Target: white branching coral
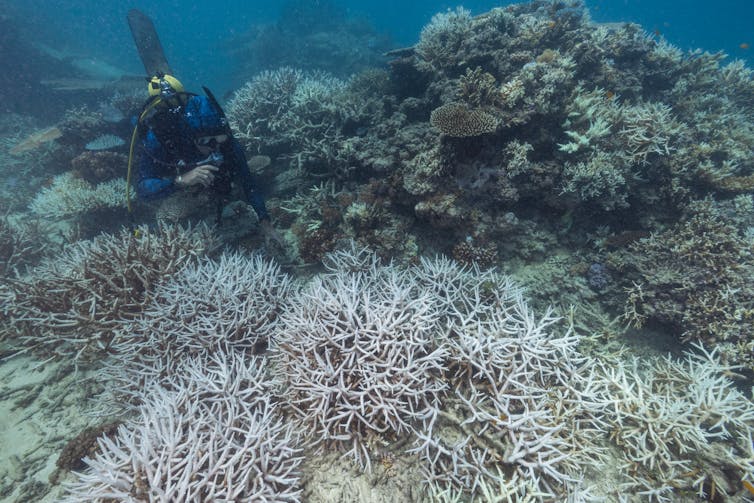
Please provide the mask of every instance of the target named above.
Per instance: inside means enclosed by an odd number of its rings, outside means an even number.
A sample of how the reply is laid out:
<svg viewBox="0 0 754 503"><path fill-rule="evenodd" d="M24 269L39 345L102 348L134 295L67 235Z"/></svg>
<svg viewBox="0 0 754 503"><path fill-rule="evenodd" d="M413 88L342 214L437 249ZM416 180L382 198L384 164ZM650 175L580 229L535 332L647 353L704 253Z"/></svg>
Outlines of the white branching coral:
<svg viewBox="0 0 754 503"><path fill-rule="evenodd" d="M267 128L273 131L277 129L277 122L285 111L284 109L304 76L302 71L288 67L284 67L274 71L264 71L236 91L226 108L230 123L240 138L248 142L254 140L258 135L260 131L265 129L265 125L256 123L258 117L263 117L268 121Z"/></svg>
<svg viewBox="0 0 754 503"><path fill-rule="evenodd" d="M565 133L571 140L566 143L557 145L561 151L571 154L581 151L595 149L600 139L615 132L616 126L620 119L621 107L616 98L609 98L605 90L599 88L589 91L585 90L581 85L574 90L573 98L567 106L568 118L564 123Z"/></svg>
<svg viewBox="0 0 754 503"><path fill-rule="evenodd" d="M652 163L670 160L670 155L676 148L683 136L683 125L674 118L671 107L659 102L622 103L618 98L599 88L588 91L579 85L574 91L574 95L567 107L568 118L563 125L570 141L558 145L560 151L568 155L563 170L563 192L576 194L583 201L595 201L608 211L628 206L628 196L636 192L636 186L647 178L646 167Z"/></svg>
<svg viewBox="0 0 754 503"><path fill-rule="evenodd" d="M115 436L99 439L99 452L86 461L88 467L69 488L68 502L105 501L110 498L180 501L298 501L300 447L335 447L368 471L386 449L397 456L407 449L422 464L427 495L439 501L590 501L601 487L586 487L585 474L619 458L621 470L613 475L613 486L651 501L669 501L680 490L733 494L730 478L749 480L754 476L754 405L730 382L731 368L703 350L681 362L668 358L648 361L646 366L617 359L601 360L583 355L572 323L547 312L538 317L528 306L520 289L506 276L436 257L408 266L382 263L374 253L352 246L326 256L326 271L295 290L292 281L271 262L235 253L183 266L180 273L150 289L142 310L122 312L122 329L101 325L116 337L110 342L111 362L100 375L118 390L101 403L133 413ZM70 336L59 346L82 343Z"/></svg>
<svg viewBox="0 0 754 503"><path fill-rule="evenodd" d="M628 196L626 175L628 174L627 161L623 155L601 151L596 151L584 161L568 162L564 165L563 173L565 181L563 189L565 193L576 193L584 201L601 200L602 206L609 210L628 206Z"/></svg>
<svg viewBox="0 0 754 503"><path fill-rule="evenodd" d="M364 467L370 467L370 444L391 432L416 440L412 452L418 453L426 466L426 476L432 495L461 493L478 496L506 481L499 477L520 481L512 491L529 497L569 495L578 488L579 469L599 454L593 420L602 405L590 398L591 374L584 371L589 361L575 349L579 338L569 331L557 335L558 319L548 314L539 320L531 313L518 288L505 276L459 265L445 258L423 259L419 265L406 268L381 264L372 254L354 249L331 254L326 261L329 274L311 281L281 318L284 329L276 339L276 363L284 378L289 404L318 444L337 443Z"/></svg>
<svg viewBox="0 0 754 503"><path fill-rule="evenodd" d="M669 156L674 149L673 142L681 133L682 127L674 118L671 112L671 107L662 103L646 103L633 106L624 107L622 113L622 128L619 133L623 139L633 162L637 163L646 164L650 156Z"/></svg>
<svg viewBox="0 0 754 503"><path fill-rule="evenodd" d="M716 355L698 347L681 362L668 357L641 364L636 358L627 364L615 363L610 365L600 362L598 366L600 376L596 396L606 405L603 419L610 434L610 438L619 448L628 480L624 485L626 489L655 501L670 501L675 489L693 489L701 496L713 486L718 493L726 493L729 485L709 469L710 465L723 463L726 470L740 471L746 468L746 448L739 455L732 449L714 449L723 446L722 442L738 437L744 439L751 435L754 424L754 406L733 384L727 375L734 369L721 363ZM717 458L716 452L725 454Z"/></svg>
<svg viewBox="0 0 754 503"><path fill-rule="evenodd" d="M17 343L26 349L44 356L64 356L68 358L77 358L85 354L89 356L109 348L113 341L114 330L140 314L152 289L188 264L217 247L216 237L208 227L184 228L177 226L163 226L151 230L142 228L136 233L126 228L117 235L103 234L92 240L76 242L30 271L28 275L10 284L9 289L13 301L8 307L10 322L20 334Z"/></svg>
<svg viewBox="0 0 754 503"><path fill-rule="evenodd" d="M262 359L219 354L208 361L202 360L188 361L180 375L172 377L164 386L153 386L144 391L145 400L137 417L123 424L113 438L100 437L98 454L84 460L88 469L76 475L78 481L68 484L66 503L122 501L230 501L291 502L300 501L299 468L302 459L294 424L283 419L278 412L279 406L270 399L272 382Z"/></svg>
<svg viewBox="0 0 754 503"><path fill-rule="evenodd" d="M240 141L251 150L257 151L262 143L281 141L302 141L300 137L322 133L328 126L322 120L331 115L338 116L344 105L338 98L346 86L344 82L324 72L306 72L292 68L284 67L274 71L264 71L236 92L227 107L228 117ZM263 139L263 135L269 136Z"/></svg>
<svg viewBox="0 0 754 503"><path fill-rule="evenodd" d="M338 103L332 99L336 93L344 91L347 83L326 73L322 72L313 72L306 75L301 79L291 97L291 102L292 106L301 111L311 109L315 112L320 108L324 106L330 108L333 113L338 107Z"/></svg>
<svg viewBox="0 0 754 503"><path fill-rule="evenodd" d="M165 379L180 373L185 361L190 358L208 360L214 353L242 352L246 354L260 354L268 347L269 339L277 328L279 314L283 309L292 286L291 278L281 271L278 265L257 255L249 256L239 253L226 252L217 259L190 264L173 277L156 287L142 313L133 321L117 328L116 342L111 347L113 357L106 368L109 380L119 384L113 388L123 402L138 403L144 388L154 381L162 384Z"/></svg>
<svg viewBox="0 0 754 503"><path fill-rule="evenodd" d="M585 397L591 383L589 377L581 377L589 361L576 350L579 338L567 329L561 336L556 331L559 319L548 314L538 320L526 304L519 289L505 276L462 267L444 259L422 262L417 282L434 293L446 327L449 350L448 373L454 392L446 401L436 423L419 435L420 442L413 450L425 459L428 480L436 495L451 490L480 495L510 478L518 483L511 493L529 497L564 497L576 488L580 469L601 452L593 438L592 419L601 407Z"/></svg>
<svg viewBox="0 0 754 503"><path fill-rule="evenodd" d="M289 308L282 316L282 328L275 338L275 360L285 381L287 401L310 433L315 444L333 444L348 448L347 454L368 469L371 465L369 443L383 435L410 433L434 421L440 398L447 385L440 379L445 353L444 347L435 345L433 339L436 316L429 293L416 293L410 276L394 267L373 265L364 270L339 270L314 279L300 292L292 297Z"/></svg>
<svg viewBox="0 0 754 503"><path fill-rule="evenodd" d="M471 12L459 6L456 10L435 14L429 23L422 29L419 42L416 46L417 53L430 67L439 68L451 66L463 43L471 35L472 21Z"/></svg>
<svg viewBox="0 0 754 503"><path fill-rule="evenodd" d="M58 218L88 212L99 209L125 207L126 203L125 179L114 179L94 186L82 178L77 178L72 172L66 172L54 178L51 185L42 189L30 204L30 210L37 215L48 218Z"/></svg>
<svg viewBox="0 0 754 503"><path fill-rule="evenodd" d="M646 164L650 156L668 156L675 148L673 144L681 133L682 127L673 116L671 107L663 103L655 102L632 104L620 103L618 98L599 88L589 91L580 86L574 90L574 98L568 106L568 118L564 124L566 134L572 141L558 145L561 151L571 154L582 151L615 150L624 150L626 159L634 164Z"/></svg>

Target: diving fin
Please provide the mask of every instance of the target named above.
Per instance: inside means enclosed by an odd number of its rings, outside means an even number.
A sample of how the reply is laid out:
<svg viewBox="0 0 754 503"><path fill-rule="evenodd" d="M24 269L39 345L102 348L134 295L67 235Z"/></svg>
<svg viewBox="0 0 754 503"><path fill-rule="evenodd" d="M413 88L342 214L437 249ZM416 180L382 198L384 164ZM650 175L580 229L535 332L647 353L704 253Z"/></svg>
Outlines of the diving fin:
<svg viewBox="0 0 754 503"><path fill-rule="evenodd" d="M147 15L136 9L131 9L127 17L132 36L147 74L149 77L161 74L172 74L172 72L166 58L156 30L152 21Z"/></svg>

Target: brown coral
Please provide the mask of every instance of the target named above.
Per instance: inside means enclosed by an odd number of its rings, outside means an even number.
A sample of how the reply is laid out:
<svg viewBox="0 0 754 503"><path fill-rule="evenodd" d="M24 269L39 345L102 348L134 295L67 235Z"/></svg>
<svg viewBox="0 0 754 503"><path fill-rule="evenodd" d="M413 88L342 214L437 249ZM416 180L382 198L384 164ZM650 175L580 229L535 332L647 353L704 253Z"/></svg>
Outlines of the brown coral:
<svg viewBox="0 0 754 503"><path fill-rule="evenodd" d="M68 470L83 469L85 465L82 460L86 457L92 457L97 451L97 439L102 436L113 436L121 423L120 421L113 421L90 427L85 429L74 438L67 443L61 452L56 462L56 466L62 470Z"/></svg>
<svg viewBox="0 0 754 503"><path fill-rule="evenodd" d="M754 295L748 282L754 266L748 240L739 236L735 227L721 220L713 209L702 207L700 211L688 220L663 233L642 240L630 246L632 253L622 256L632 283L628 290L626 318L638 326L650 319L676 329L683 340L700 340L713 345L725 340L746 341L754 339L752 324L754 320Z"/></svg>
<svg viewBox="0 0 754 503"><path fill-rule="evenodd" d="M716 189L727 192L740 193L747 193L754 190L754 175L750 175L746 176L737 176L715 177L711 176L707 177L710 184Z"/></svg>
<svg viewBox="0 0 754 503"><path fill-rule="evenodd" d="M475 107L495 106L500 100L500 93L494 76L487 72L484 72L481 67L477 67L473 70L467 69L465 75L460 77L458 89L458 96L465 102Z"/></svg>
<svg viewBox="0 0 754 503"><path fill-rule="evenodd" d="M317 263L321 261L324 256L335 248L335 244L336 238L333 232L322 228L318 228L308 232L303 231L296 233L299 239L299 254L302 260L306 263Z"/></svg>
<svg viewBox="0 0 754 503"><path fill-rule="evenodd" d="M16 269L33 263L40 259L46 250L48 243L44 233L37 223L14 223L7 217L1 217L0 222L0 277L13 275Z"/></svg>
<svg viewBox="0 0 754 503"><path fill-rule="evenodd" d="M499 122L497 117L493 114L480 108L470 108L463 103L453 102L441 106L432 112L430 118L430 123L444 134L453 137L472 137L494 132L497 128Z"/></svg>
<svg viewBox="0 0 754 503"><path fill-rule="evenodd" d="M433 227L438 228L451 229L461 225L464 221L467 214L461 206L457 196L453 194L440 194L419 202L415 205L414 210L417 217L428 222Z"/></svg>
<svg viewBox="0 0 754 503"><path fill-rule="evenodd" d="M86 151L73 159L71 162L72 169L79 177L91 183L96 184L106 181L125 176L128 161L126 156L119 153L107 151Z"/></svg>
<svg viewBox="0 0 754 503"><path fill-rule="evenodd" d="M214 236L208 227L189 229L166 225L154 230L138 229L136 234L127 229L116 235L104 234L91 241L77 242L66 249L57 257L37 267L25 278L12 281L3 296L11 299L8 308L10 322L20 335L18 343L41 356L75 358L95 355L108 349L112 341L114 329L141 312L145 301L154 286L217 246Z"/></svg>
<svg viewBox="0 0 754 503"><path fill-rule="evenodd" d="M498 252L497 247L494 243L482 244L476 244L470 241L463 241L456 244L452 251L453 258L459 262L468 265L475 264L484 268L494 265L497 259Z"/></svg>

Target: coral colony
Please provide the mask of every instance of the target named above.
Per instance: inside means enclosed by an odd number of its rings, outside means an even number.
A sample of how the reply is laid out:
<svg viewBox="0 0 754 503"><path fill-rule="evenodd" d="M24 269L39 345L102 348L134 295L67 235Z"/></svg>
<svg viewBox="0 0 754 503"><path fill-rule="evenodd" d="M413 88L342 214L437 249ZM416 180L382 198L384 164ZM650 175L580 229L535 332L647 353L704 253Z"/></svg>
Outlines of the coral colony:
<svg viewBox="0 0 754 503"><path fill-rule="evenodd" d="M344 481L332 481L330 500L365 501L370 490L385 486L396 501L486 502L679 501L746 501L754 496L754 406L745 385L754 368L752 231L754 174L754 86L749 69L718 54L685 53L629 24L593 24L581 2L536 0L473 16L461 8L436 15L421 33L417 46L390 52L390 70L368 70L350 78L289 66L265 69L235 93L226 110L235 132L277 197L270 198L270 212L295 251L296 267L281 268L269 256L221 246L222 235L207 226L168 223L69 241L59 253L43 227L7 217L0 220L0 339L41 362L57 359L95 370L101 389L91 409L100 422L72 441L58 464L67 502L315 501L312 486L332 459L346 467ZM102 133L102 116L83 108L69 111L50 139L39 133L18 148L17 156L38 152L50 182L26 203L32 214L84 227L93 213L124 203L116 165L124 160L123 145ZM674 356L638 353L630 358L619 344L628 324L634 341L664 337ZM111 105L127 114L128 97L117 96ZM51 169L62 158L73 170ZM366 494L354 488L369 476Z"/></svg>
<svg viewBox="0 0 754 503"><path fill-rule="evenodd" d="M292 290L291 280L265 259L232 254L186 266L155 289L153 300L127 329L117 330L107 375L117 386L110 399L131 412L118 430L100 438L84 469L68 487L67 501L105 501L109 498L174 501L298 501L301 493L301 462L323 448L336 449L366 471L374 470L375 452L389 444L406 444L396 455L417 455L428 484L428 497L442 500L498 498L583 501L600 488L590 488L586 475L608 463L622 465L621 492L635 493L659 501L670 501L675 491L734 491L718 464L742 477L751 472L751 445L754 408L727 377L732 368L704 349L680 362L670 358L644 362L588 357L578 350L580 338L567 322L549 313L537 317L525 302L522 291L504 275L459 264L446 258L424 259L414 267L383 264L371 251L350 247L327 257L328 272ZM251 300L246 293L256 281L267 294ZM254 356L261 339L270 345L269 356ZM732 438L745 440L738 448L724 447ZM200 291L203 302L185 302Z"/></svg>

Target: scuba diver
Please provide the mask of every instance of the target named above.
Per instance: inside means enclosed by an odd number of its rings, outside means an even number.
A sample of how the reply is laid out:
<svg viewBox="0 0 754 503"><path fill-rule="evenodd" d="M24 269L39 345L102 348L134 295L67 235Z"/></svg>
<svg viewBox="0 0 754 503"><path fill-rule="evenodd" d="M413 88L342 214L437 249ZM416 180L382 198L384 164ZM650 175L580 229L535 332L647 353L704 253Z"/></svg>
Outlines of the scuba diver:
<svg viewBox="0 0 754 503"><path fill-rule="evenodd" d="M131 211L130 195L134 147L138 137L143 148L135 179L136 192L140 200L161 202L160 208L169 208L162 214L175 221L190 211L214 202L217 224L221 223L223 208L230 200L233 181L242 189L247 203L255 210L268 248L273 254L285 256L283 242L273 227L262 196L256 191L243 149L234 137L222 108L210 91L205 87L203 96L186 92L179 80L174 77L166 58L152 20L137 9L131 9L128 14L128 21L136 47L148 76L148 90L149 98L137 120L131 142L126 189L126 201Z"/></svg>
<svg viewBox="0 0 754 503"><path fill-rule="evenodd" d="M241 187L246 200L256 212L266 242L282 248L282 241L274 230L262 196L255 188L243 149L233 135L224 112L210 91L204 87L205 96L185 92L183 85L173 76L160 73L150 79L148 85L149 98L137 122L134 138L138 129L143 149L136 174L135 186L138 197L145 201L167 201L172 198L182 201L193 210L208 203L214 203L217 223L221 222L222 210L230 199L233 181Z"/></svg>

